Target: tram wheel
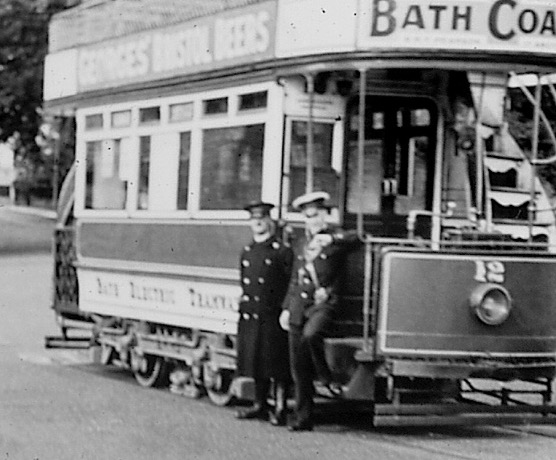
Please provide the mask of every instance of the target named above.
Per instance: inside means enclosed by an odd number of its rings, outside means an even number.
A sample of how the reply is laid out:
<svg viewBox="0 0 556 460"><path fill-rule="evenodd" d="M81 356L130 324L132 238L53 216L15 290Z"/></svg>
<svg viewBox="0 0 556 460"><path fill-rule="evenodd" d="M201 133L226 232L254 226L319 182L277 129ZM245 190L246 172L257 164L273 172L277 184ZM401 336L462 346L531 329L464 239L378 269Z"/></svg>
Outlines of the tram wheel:
<svg viewBox="0 0 556 460"><path fill-rule="evenodd" d="M146 355L132 358L138 361L132 366L134 376L137 382L144 387L160 387L165 386L169 383L168 376L168 365L164 358L150 355Z"/></svg>
<svg viewBox="0 0 556 460"><path fill-rule="evenodd" d="M212 403L218 406L227 406L231 404L235 398L231 392L231 388L233 379L233 372L227 369L213 370L210 365L210 363L205 363L204 368L203 377L206 391L209 398Z"/></svg>

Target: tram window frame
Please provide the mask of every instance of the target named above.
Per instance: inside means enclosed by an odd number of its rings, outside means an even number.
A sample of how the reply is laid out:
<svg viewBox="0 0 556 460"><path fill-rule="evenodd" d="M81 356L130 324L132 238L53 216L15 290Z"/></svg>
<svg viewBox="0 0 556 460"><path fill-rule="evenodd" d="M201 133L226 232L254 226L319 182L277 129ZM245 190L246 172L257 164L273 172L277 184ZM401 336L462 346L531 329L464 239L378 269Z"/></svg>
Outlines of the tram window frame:
<svg viewBox="0 0 556 460"><path fill-rule="evenodd" d="M93 113L91 114L85 115L84 119L85 123L85 131L96 131L104 129L104 117L103 113Z"/></svg>
<svg viewBox="0 0 556 460"><path fill-rule="evenodd" d="M257 123L227 124L226 126L207 128L202 128L202 155L200 167L199 207L199 211L241 211L247 202L260 199L262 194L263 184L264 157L266 133L266 124L263 122ZM203 186L203 179L207 178L210 179L210 173L215 171L213 167L208 170L204 169L205 160L210 154L205 150L208 146L207 141L207 133L220 131L220 134L224 133L224 139L234 146L230 160L235 160L241 162L244 158L251 162L255 161L255 166L259 169L258 174L255 170L255 177L249 176L241 180L242 170L244 168L243 163L239 165L235 175L226 182L222 180L216 181L211 181L211 184L217 184L222 187L227 184L231 186L235 191L241 195L248 192L249 187L253 185L253 180L258 180L255 184L259 190L258 196L241 196L235 204L236 207L222 206L224 207L208 207L206 203L211 201L205 193L205 189L210 188L217 198L220 191L209 186ZM242 138L234 139L235 135L232 130L243 130L244 132L249 128L258 128L258 133L261 137L260 142L260 153L254 150L255 156L250 156L243 155L236 149L243 143L245 149L259 146L254 146L249 142L249 138ZM221 156L216 158L217 163L221 162L223 157ZM220 172L230 172L230 168L225 168ZM242 142L239 144L233 144L236 142ZM205 176L208 172L209 176Z"/></svg>
<svg viewBox="0 0 556 460"><path fill-rule="evenodd" d="M254 92L244 93L238 95L238 112L257 111L263 111L267 109L268 103L268 90ZM264 101L263 105L257 105L257 97L264 97ZM252 98L254 102L254 106L249 106L248 101L249 98Z"/></svg>
<svg viewBox="0 0 556 460"><path fill-rule="evenodd" d="M336 190L332 191L328 189L323 190L331 194L331 201L333 206L327 218L330 223L339 224L339 208L342 197L341 191L342 185L343 164L344 124L342 119L323 117L314 117L313 124L322 123L332 125L332 130L330 160L331 169L336 173ZM282 196L287 220L296 221L303 221L303 217L301 213L291 208L291 201L297 197L291 196L291 184L290 180L291 174L292 153L291 149L292 145L292 135L293 123L300 122L308 123L308 118L299 116L288 116L285 123L285 135L283 168L281 173L282 179ZM314 190L320 190L314 182Z"/></svg>
<svg viewBox="0 0 556 460"><path fill-rule="evenodd" d="M203 99L202 104L204 117L214 117L225 116L229 114L230 110L230 101L228 96L222 96L224 97L207 98Z"/></svg>
<svg viewBox="0 0 556 460"><path fill-rule="evenodd" d="M110 127L115 129L120 128L126 128L131 126L132 120L132 114L131 109L112 111L110 115Z"/></svg>
<svg viewBox="0 0 556 460"><path fill-rule="evenodd" d="M161 108L159 104L155 106L141 107L139 109L139 125L156 125L161 123Z"/></svg>
<svg viewBox="0 0 556 460"><path fill-rule="evenodd" d="M283 115L280 111L282 92L274 80L245 85L222 88L179 96L175 96L139 101L133 101L81 109L77 113L78 128L77 159L85 164L84 145L88 141L127 136L131 138L131 156L127 159L131 169L127 193L127 205L124 210L95 210L85 208L85 173L78 170L76 197L76 217L99 218L124 217L146 219L152 218L226 220L242 221L248 218L248 213L242 207L215 210L201 209L200 203L203 129L224 128L260 124L264 125L264 142L262 150L261 182L257 198L277 202L279 197L280 171L277 162L281 156L282 147L280 142L276 143L276 133L282 131ZM173 171L169 166L165 169L171 177L170 183L165 185L167 192L165 201L158 208L138 209L139 191L139 140L140 136L151 136L159 138L163 153L157 161L151 155L151 162L172 163ZM131 123L130 127L114 128L105 123L104 129L90 132L84 130L85 116L101 112L106 120L110 120L111 112L131 110ZM187 200L181 199L182 205L178 205L180 149L179 145L181 133L190 132L189 172L181 174L187 176ZM267 109L238 110L240 95L267 91ZM224 98L228 100L227 114L204 115L203 100ZM140 123L140 109L160 106L160 123ZM185 120L171 119L171 105L192 105L192 118ZM187 201L187 209L180 209L185 202ZM176 188L170 193L172 187Z"/></svg>
<svg viewBox="0 0 556 460"><path fill-rule="evenodd" d="M109 212L122 212L126 210L129 193L128 180L124 172L128 159L129 138L108 138L110 139L95 140L87 141L85 145L86 165L85 172L86 176L85 183L84 209L92 211ZM102 207L94 203L95 195L104 203L106 199L117 198L119 193L119 205L114 206L112 201ZM111 188L107 190L105 185L99 188L95 187L95 184L105 184L108 180L111 184ZM97 146L98 148L90 151L90 146ZM100 182L96 179L100 174ZM123 185L119 189L117 185ZM119 179L114 182L114 178Z"/></svg>

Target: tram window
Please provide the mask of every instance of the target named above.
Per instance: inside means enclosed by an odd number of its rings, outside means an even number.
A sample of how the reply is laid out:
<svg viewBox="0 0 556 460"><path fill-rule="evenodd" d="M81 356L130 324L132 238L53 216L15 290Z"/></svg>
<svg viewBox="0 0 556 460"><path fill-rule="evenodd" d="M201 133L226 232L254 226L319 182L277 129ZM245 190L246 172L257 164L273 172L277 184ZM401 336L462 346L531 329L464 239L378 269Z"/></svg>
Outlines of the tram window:
<svg viewBox="0 0 556 460"><path fill-rule="evenodd" d="M139 114L139 120L141 124L155 123L160 121L160 107L156 106L157 107L152 107L144 108L140 109Z"/></svg>
<svg viewBox="0 0 556 460"><path fill-rule="evenodd" d="M239 109L240 111L256 109L265 108L267 105L267 91L245 94L239 96Z"/></svg>
<svg viewBox="0 0 556 460"><path fill-rule="evenodd" d="M124 111L112 112L111 117L111 126L114 128L118 128L129 127L131 124L131 110L126 110Z"/></svg>
<svg viewBox="0 0 556 460"><path fill-rule="evenodd" d="M429 126L431 121L430 118L430 111L427 109L416 109L410 111L411 126L418 127Z"/></svg>
<svg viewBox="0 0 556 460"><path fill-rule="evenodd" d="M207 210L224 209L243 209L244 203L261 198L262 165L262 158L264 142L264 124L251 125L226 128L207 129L203 131L203 138L201 188L201 209Z"/></svg>
<svg viewBox="0 0 556 460"><path fill-rule="evenodd" d="M413 99L377 97L369 96L367 103L368 110L365 119L365 137L363 147L363 161L364 165L362 189L360 192L358 168L358 156L359 140L352 126L349 131L349 152L347 164L346 199L346 211L350 214L361 213L377 216L382 215L385 222L393 215L403 216L415 209L430 209L433 165L431 156L434 149L434 112L430 111L430 102ZM358 124L358 107L354 104L349 115L350 125Z"/></svg>
<svg viewBox="0 0 556 460"><path fill-rule="evenodd" d="M211 99L203 101L203 113L206 115L225 114L228 110L228 100L227 96L222 98Z"/></svg>
<svg viewBox="0 0 556 460"><path fill-rule="evenodd" d="M189 121L193 119L193 105L192 101L187 103L173 104L169 106L169 116L170 122L174 122Z"/></svg>
<svg viewBox="0 0 556 460"><path fill-rule="evenodd" d="M180 133L179 150L178 180L177 209L179 210L183 210L187 209L188 197L188 180L190 160L190 152L191 132Z"/></svg>
<svg viewBox="0 0 556 460"><path fill-rule="evenodd" d="M141 136L140 139L139 164L138 200L137 205L137 209L142 210L148 209L149 193L149 174L150 164L151 142L151 136Z"/></svg>
<svg viewBox="0 0 556 460"><path fill-rule="evenodd" d="M325 123L315 122L313 125L313 190L324 190L331 194L332 197L337 197L338 189L338 182L339 174L332 166L333 129L334 125L331 123ZM292 121L291 130L290 163L289 180L290 184L289 197L292 198L305 193L306 183L307 141L307 135L308 123L305 121Z"/></svg>
<svg viewBox="0 0 556 460"><path fill-rule="evenodd" d="M103 115L101 114L93 114L91 115L87 115L85 118L85 130L91 130L102 129L103 125Z"/></svg>
<svg viewBox="0 0 556 460"><path fill-rule="evenodd" d="M117 210L124 209L125 205L127 189L127 182L121 177L124 173L122 165L124 161L122 154L122 139L117 139L113 140L109 140L90 142L86 143L86 182L85 209L108 210Z"/></svg>

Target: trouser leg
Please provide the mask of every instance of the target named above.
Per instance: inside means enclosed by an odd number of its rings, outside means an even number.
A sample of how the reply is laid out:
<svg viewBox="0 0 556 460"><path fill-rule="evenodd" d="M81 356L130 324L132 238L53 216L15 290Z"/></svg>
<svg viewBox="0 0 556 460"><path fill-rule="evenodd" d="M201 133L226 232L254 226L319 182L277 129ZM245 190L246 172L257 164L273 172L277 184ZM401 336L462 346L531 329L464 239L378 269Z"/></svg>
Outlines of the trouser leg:
<svg viewBox="0 0 556 460"><path fill-rule="evenodd" d="M262 409L268 409L268 404L267 400L270 387L270 379L262 378L255 378L255 398L254 405Z"/></svg>
<svg viewBox="0 0 556 460"><path fill-rule="evenodd" d="M275 409L275 413L279 414L281 413L285 413L287 410L288 387L288 383L280 380L276 380L274 386Z"/></svg>
<svg viewBox="0 0 556 460"><path fill-rule="evenodd" d="M324 338L331 324L331 317L328 311L324 310L320 310L313 313L308 319L303 328L302 335L302 340L306 345L311 357L317 377L321 382L327 384L332 380L332 375L329 367L326 361L324 346Z"/></svg>
<svg viewBox="0 0 556 460"><path fill-rule="evenodd" d="M295 326L290 326L290 332L289 336L290 346L290 359L292 375L294 382L297 421L307 421L311 420L313 411L313 397L314 393L313 380L314 375L311 355L306 343L302 339L302 328Z"/></svg>

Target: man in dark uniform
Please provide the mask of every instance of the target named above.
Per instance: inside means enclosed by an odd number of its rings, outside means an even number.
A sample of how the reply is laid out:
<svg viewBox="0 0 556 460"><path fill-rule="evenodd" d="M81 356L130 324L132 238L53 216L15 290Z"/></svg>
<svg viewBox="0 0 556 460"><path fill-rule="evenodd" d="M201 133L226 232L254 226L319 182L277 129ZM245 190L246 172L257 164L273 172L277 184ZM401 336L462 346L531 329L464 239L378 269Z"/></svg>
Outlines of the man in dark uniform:
<svg viewBox="0 0 556 460"><path fill-rule="evenodd" d="M245 207L250 213L250 224L254 239L241 253L241 283L243 294L240 303L237 343L238 357L238 375L253 377L255 381L255 400L252 407L237 413L239 419L269 419L273 425L284 425L286 421L286 409L287 387L291 381L288 354L288 334L280 327L279 320L282 305L288 286L292 267L293 253L291 249L280 241L275 234L275 225L270 216L270 211L274 206L268 203L256 202ZM274 381L276 399L275 412L269 411L267 400L272 378Z"/></svg>
<svg viewBox="0 0 556 460"><path fill-rule="evenodd" d="M301 211L305 219L305 237L298 240L294 246L295 261L288 293L279 322L289 332L291 369L295 387L296 407L296 420L288 427L292 431L305 431L313 429L313 403L314 389L313 382L315 378L334 396L341 397L341 386L332 381L332 374L326 362L324 350L324 337L328 334L338 301L339 277L345 252L346 242L343 234L329 227L327 221L329 194L325 192L312 192L299 197L291 203L295 209Z"/></svg>

